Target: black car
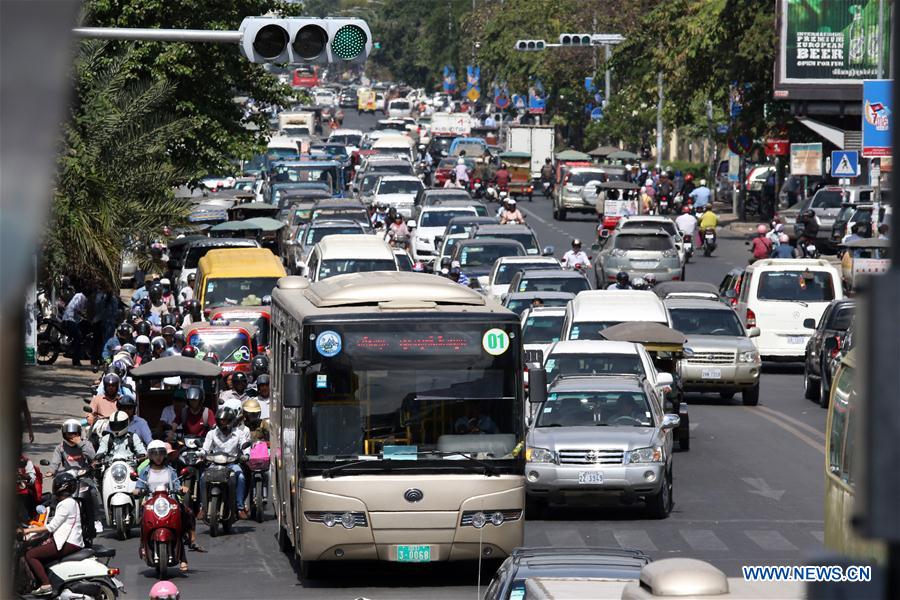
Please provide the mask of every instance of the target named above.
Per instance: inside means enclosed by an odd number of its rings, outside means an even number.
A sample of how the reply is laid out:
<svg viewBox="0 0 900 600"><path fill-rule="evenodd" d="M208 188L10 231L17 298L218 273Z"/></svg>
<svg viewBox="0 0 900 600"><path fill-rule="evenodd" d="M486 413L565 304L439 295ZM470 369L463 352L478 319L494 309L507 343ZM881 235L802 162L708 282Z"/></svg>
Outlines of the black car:
<svg viewBox="0 0 900 600"><path fill-rule="evenodd" d="M549 547L545 548L516 548L502 564L488 586L483 600L517 600L525 597L525 580L536 577L551 578L595 578L611 580L639 580L641 568L652 560L642 551L599 548L576 548Z"/></svg>
<svg viewBox="0 0 900 600"><path fill-rule="evenodd" d="M853 320L855 309L855 301L845 298L832 301L825 310L817 324L811 317L803 322L804 327L815 330L807 344L804 366L804 382L805 398L819 402L823 408L828 407L831 385L831 371L829 362L840 350L842 342Z"/></svg>

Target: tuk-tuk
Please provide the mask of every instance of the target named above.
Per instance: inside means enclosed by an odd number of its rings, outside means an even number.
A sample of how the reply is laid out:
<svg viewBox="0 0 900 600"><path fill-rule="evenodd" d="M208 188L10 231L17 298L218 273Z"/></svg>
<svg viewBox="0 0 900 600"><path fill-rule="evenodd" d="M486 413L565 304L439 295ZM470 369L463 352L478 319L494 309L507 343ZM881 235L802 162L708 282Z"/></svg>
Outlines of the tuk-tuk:
<svg viewBox="0 0 900 600"><path fill-rule="evenodd" d="M849 293L857 291L868 276L884 274L890 267L891 262L890 249L890 241L883 239L864 238L841 244L841 268L844 290Z"/></svg>
<svg viewBox="0 0 900 600"><path fill-rule="evenodd" d="M681 332L653 322L625 322L604 329L601 334L606 340L631 342L643 345L651 357L658 372L671 374L673 379L673 389L664 396L663 412L669 414L677 414L680 418L679 426L673 431L674 441L678 442L679 449L688 451L690 443L690 435L688 407L684 400L683 388L681 384L679 362L684 354L685 335Z"/></svg>
<svg viewBox="0 0 900 600"><path fill-rule="evenodd" d="M267 248L273 252L276 256L280 255L280 230L286 226L284 222L275 218L259 216L244 221L244 223L255 227L256 234L256 238L262 247Z"/></svg>
<svg viewBox="0 0 900 600"><path fill-rule="evenodd" d="M269 346L269 334L271 319L271 307L264 305L259 306L225 306L213 308L210 312L210 322L225 320L230 323L235 320L250 323L255 327L257 332L256 341L256 354L264 354Z"/></svg>
<svg viewBox="0 0 900 600"><path fill-rule="evenodd" d="M180 388L193 381L204 389L204 405L214 412L217 407L217 400L219 389L219 377L222 372L222 368L209 362L182 356L170 356L157 359L141 365L132 370L131 375L137 386L137 414L144 418L152 429L156 429L163 409L172 404L173 396L177 388L167 388L161 382L170 377L180 377Z"/></svg>
<svg viewBox="0 0 900 600"><path fill-rule="evenodd" d="M257 332L256 327L249 323L231 322L227 325L218 325L200 322L189 326L185 333L186 344L193 346L197 349L197 358L201 359L212 353L216 355L219 365L225 374L237 371L248 373L252 371L252 359L256 355L257 341Z"/></svg>
<svg viewBox="0 0 900 600"><path fill-rule="evenodd" d="M374 114L377 109L377 102L376 93L373 89L361 88L357 92L357 106L358 112L362 113L366 112Z"/></svg>
<svg viewBox="0 0 900 600"><path fill-rule="evenodd" d="M251 202L244 204L238 204L227 210L228 214L229 220L238 221L259 217L275 217L279 209L279 206L264 202Z"/></svg>
<svg viewBox="0 0 900 600"><path fill-rule="evenodd" d="M501 162L507 164L507 169L510 174L510 181L508 189L509 197L514 198L526 197L530 202L532 199L533 187L531 171L531 157L530 153L524 152L504 152L499 155Z"/></svg>
<svg viewBox="0 0 900 600"><path fill-rule="evenodd" d="M631 182L610 180L595 185L597 195L596 208L598 217L604 229L614 229L622 216L639 215L641 210L640 193L640 186Z"/></svg>

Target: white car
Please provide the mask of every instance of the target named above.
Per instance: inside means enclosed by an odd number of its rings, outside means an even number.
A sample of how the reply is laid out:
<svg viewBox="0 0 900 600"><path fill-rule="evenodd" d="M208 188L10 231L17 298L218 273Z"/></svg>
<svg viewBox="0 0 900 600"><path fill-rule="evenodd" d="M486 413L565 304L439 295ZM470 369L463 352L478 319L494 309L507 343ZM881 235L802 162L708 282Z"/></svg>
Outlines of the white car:
<svg viewBox="0 0 900 600"><path fill-rule="evenodd" d="M534 363L543 364L544 357L555 342L560 340L565 313L565 307L549 307L544 306L528 308L523 311L521 321L522 339L527 363Z"/></svg>
<svg viewBox="0 0 900 600"><path fill-rule="evenodd" d="M567 312L562 339L569 340L602 340L602 331L607 328L625 322L637 321L658 323L667 327L670 325L668 314L662 301L654 292L643 290L591 290L581 292L566 307Z"/></svg>
<svg viewBox="0 0 900 600"><path fill-rule="evenodd" d="M425 188L422 182L419 178L412 176L391 175L381 177L375 187L372 201L376 204L382 203L392 207L406 219L411 218L415 199L420 190Z"/></svg>
<svg viewBox="0 0 900 600"><path fill-rule="evenodd" d="M495 298L499 301L501 297L508 293L509 285L516 273L526 269L561 269L559 261L553 257L547 256L540 257L536 256L509 256L501 258L496 261L490 274L482 285L482 288L488 296Z"/></svg>
<svg viewBox="0 0 900 600"><path fill-rule="evenodd" d="M399 98L390 101L388 105L388 118L399 118L408 117L411 115L412 105L410 101L404 98Z"/></svg>
<svg viewBox="0 0 900 600"><path fill-rule="evenodd" d="M333 90L327 89L318 89L313 92L313 103L318 106L335 107L337 106L337 97Z"/></svg>
<svg viewBox="0 0 900 600"><path fill-rule="evenodd" d="M553 344L545 354L543 363L547 374L548 385L559 375L643 375L654 388L661 391L665 388L673 386L673 376L667 372L659 373L656 368L650 355L643 345L630 342L599 340L563 340Z"/></svg>
<svg viewBox="0 0 900 600"><path fill-rule="evenodd" d="M423 208L419 215L412 245L412 253L415 260L425 262L431 262L435 260L438 253L435 244L435 237L442 235L445 231L448 223L455 217L472 216L477 216L476 208L458 207L445 207L434 206Z"/></svg>
<svg viewBox="0 0 900 600"><path fill-rule="evenodd" d="M759 328L760 336L753 338L762 359L804 360L808 341L812 331L804 327L803 320L811 318L817 323L831 301L843 297L840 271L825 259L765 259L748 266L744 273L736 309L745 329Z"/></svg>
<svg viewBox="0 0 900 600"><path fill-rule="evenodd" d="M658 228L663 230L672 237L679 255L680 262L685 265L685 252L683 236L677 228L673 220L665 216L657 215L632 215L628 216L622 216L616 224L615 230L635 229L644 228Z"/></svg>
<svg viewBox="0 0 900 600"><path fill-rule="evenodd" d="M327 142L344 145L347 149L348 154L358 151L361 142L364 136L364 131L357 129L353 129L339 128L332 131L329 136Z"/></svg>

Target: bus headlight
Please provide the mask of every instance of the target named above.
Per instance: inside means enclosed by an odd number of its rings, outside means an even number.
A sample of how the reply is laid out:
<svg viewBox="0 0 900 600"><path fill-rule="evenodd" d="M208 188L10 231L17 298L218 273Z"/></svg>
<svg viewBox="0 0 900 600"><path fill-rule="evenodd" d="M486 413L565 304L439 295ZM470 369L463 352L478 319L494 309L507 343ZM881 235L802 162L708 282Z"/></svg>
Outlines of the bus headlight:
<svg viewBox="0 0 900 600"><path fill-rule="evenodd" d="M497 511L492 514L490 518L491 524L495 526L500 526L505 521L504 516L502 512Z"/></svg>
<svg viewBox="0 0 900 600"><path fill-rule="evenodd" d="M472 515L471 525L477 529L483 528L487 524L487 519L484 513L479 511Z"/></svg>
<svg viewBox="0 0 900 600"><path fill-rule="evenodd" d="M353 514L349 512L344 512L341 516L340 522L343 527L347 529L352 529L355 525L355 519Z"/></svg>
<svg viewBox="0 0 900 600"><path fill-rule="evenodd" d="M336 524L337 518L333 513L328 513L323 516L322 523L327 527L331 528Z"/></svg>
<svg viewBox="0 0 900 600"><path fill-rule="evenodd" d="M499 509L501 510L473 511L463 511L460 522L460 527L466 527L470 526L479 529L483 528L489 523L497 528L507 522L515 521L521 518L522 511L517 509Z"/></svg>
<svg viewBox="0 0 900 600"><path fill-rule="evenodd" d="M365 512L344 511L346 512L305 511L304 515L307 521L314 523L320 523L330 528L340 525L346 529L351 529L357 527L368 527L368 522L367 517Z"/></svg>

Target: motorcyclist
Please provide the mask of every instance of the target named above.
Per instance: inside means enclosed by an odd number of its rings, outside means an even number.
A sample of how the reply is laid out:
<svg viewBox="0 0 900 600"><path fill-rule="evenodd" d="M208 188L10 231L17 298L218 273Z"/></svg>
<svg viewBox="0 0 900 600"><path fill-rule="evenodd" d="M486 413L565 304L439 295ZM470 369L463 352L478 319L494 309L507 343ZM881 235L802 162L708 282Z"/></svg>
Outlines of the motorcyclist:
<svg viewBox="0 0 900 600"><path fill-rule="evenodd" d="M149 298L149 291L153 284L155 277L153 274L146 274L142 286L135 290L131 297L131 301L133 305L139 304L142 299Z"/></svg>
<svg viewBox="0 0 900 600"><path fill-rule="evenodd" d="M755 260L761 260L769 257L772 250L772 241L767 237L768 227L764 224L759 224L757 227L757 236L752 239L751 244L752 258L751 262Z"/></svg>
<svg viewBox="0 0 900 600"><path fill-rule="evenodd" d="M616 283L611 284L606 288L609 290L627 290L632 289L628 273L624 271L619 271L616 276Z"/></svg>
<svg viewBox="0 0 900 600"><path fill-rule="evenodd" d="M252 444L260 441L269 442L270 434L267 421L262 418L262 407L256 398L249 398L242 403L242 409L244 417L244 423L249 431L249 439Z"/></svg>
<svg viewBox="0 0 900 600"><path fill-rule="evenodd" d="M645 182L644 186L641 190L640 196L642 207L642 214L650 214L655 204L655 188L652 179L648 178Z"/></svg>
<svg viewBox="0 0 900 600"><path fill-rule="evenodd" d="M249 383L247 377L243 372L238 371L231 374L231 389L220 392L219 399L220 404L228 400L235 400L240 403L244 402L248 397L246 391Z"/></svg>
<svg viewBox="0 0 900 600"><path fill-rule="evenodd" d="M381 202L375 204L375 209L376 209L371 218L372 225L375 226L378 222L384 224L387 218L387 205Z"/></svg>
<svg viewBox="0 0 900 600"><path fill-rule="evenodd" d="M494 174L493 181L498 187L503 188L507 188L509 184L510 180L510 174L507 167L506 163L501 163L500 167Z"/></svg>
<svg viewBox="0 0 900 600"><path fill-rule="evenodd" d="M195 299L187 300L183 305L183 315L182 327L186 328L190 324L202 321L201 312L201 307L199 301Z"/></svg>
<svg viewBox="0 0 900 600"><path fill-rule="evenodd" d="M399 213L394 216L394 219L388 229L389 236L393 239L400 238L409 238L410 234L409 230L403 219L403 215Z"/></svg>
<svg viewBox="0 0 900 600"><path fill-rule="evenodd" d="M462 152L454 168L454 173L456 177L456 181L459 183L459 187L467 187L469 183L469 178L468 169Z"/></svg>
<svg viewBox="0 0 900 600"><path fill-rule="evenodd" d="M463 186L458 183L456 173L454 172L450 172L442 188L462 188Z"/></svg>
<svg viewBox="0 0 900 600"><path fill-rule="evenodd" d="M36 516L36 507L41 497L41 493L42 477L40 479L33 463L25 454L20 454L17 464L17 498L18 502L17 511L17 520L21 522L27 522Z"/></svg>
<svg viewBox="0 0 900 600"><path fill-rule="evenodd" d="M500 220L500 224L525 224L525 216L517 207L516 201L513 197L507 200L507 209L503 214Z"/></svg>
<svg viewBox="0 0 900 600"><path fill-rule="evenodd" d="M173 421L176 426L180 425L185 436L203 437L216 426L215 413L203 405L204 393L202 388L198 386L190 386L185 391L185 395L187 406L182 408L180 412L175 412Z"/></svg>
<svg viewBox="0 0 900 600"><path fill-rule="evenodd" d="M117 403L122 396L120 392L121 381L118 375L114 373L107 373L102 379L103 393L94 396L90 403L91 413L86 417L89 424L93 425L96 420L110 417L117 409Z"/></svg>
<svg viewBox="0 0 900 600"><path fill-rule="evenodd" d="M682 214L675 219L676 226L683 236L690 236L691 240L693 240L697 229L697 220L695 216L691 214L689 207L685 206L682 209Z"/></svg>
<svg viewBox="0 0 900 600"><path fill-rule="evenodd" d="M540 179L541 183L548 182L551 184L551 189L554 182L554 171L551 159L549 157L545 158L545 162L542 166L540 172Z"/></svg>
<svg viewBox="0 0 900 600"><path fill-rule="evenodd" d="M270 386L270 377L267 372L259 376L256 381L257 397L256 399L261 408L261 418L265 419L269 418Z"/></svg>
<svg viewBox="0 0 900 600"><path fill-rule="evenodd" d="M118 410L124 412L129 418L127 429L130 433L136 433L143 443L146 445L150 443L152 439L152 435L147 421L142 417L135 415L136 407L135 399L131 397L121 396L117 404Z"/></svg>
<svg viewBox="0 0 900 600"><path fill-rule="evenodd" d="M572 249L563 254L562 263L563 268L570 269L584 270L590 267L590 262L588 256L582 249L582 245L581 240L576 238L572 240L571 245Z"/></svg>
<svg viewBox="0 0 900 600"><path fill-rule="evenodd" d="M637 290L648 290L649 286L644 278L640 277L636 277L631 283L632 289Z"/></svg>
<svg viewBox="0 0 900 600"><path fill-rule="evenodd" d="M172 289L171 282L168 278L162 278L160 281L160 285L162 289L162 300L167 306L170 311L174 311L176 307L176 299Z"/></svg>
<svg viewBox="0 0 900 600"><path fill-rule="evenodd" d="M469 278L462 272L459 261L454 261L449 271L448 276L451 280L464 286L469 287L471 282Z"/></svg>
<svg viewBox="0 0 900 600"><path fill-rule="evenodd" d="M161 336L157 336L151 339L151 360L162 358L166 349L166 343L165 339Z"/></svg>
<svg viewBox="0 0 900 600"><path fill-rule="evenodd" d="M715 232L718 225L718 217L714 212L711 204L705 205L703 214L700 220L699 226L701 232L711 229Z"/></svg>
<svg viewBox="0 0 900 600"><path fill-rule="evenodd" d="M779 245L772 250L772 258L792 258L794 255L794 248L790 245L790 241L788 235L782 232L779 237Z"/></svg>
<svg viewBox="0 0 900 600"><path fill-rule="evenodd" d="M151 361L152 359L152 354L150 346L151 345L150 338L146 335L138 335L135 340L135 345L137 353L135 360L135 366Z"/></svg>
<svg viewBox="0 0 900 600"><path fill-rule="evenodd" d="M264 354L260 354L253 358L251 365L251 374L254 379L254 382L258 381L259 377L264 374L268 374L269 370L269 358Z"/></svg>
<svg viewBox="0 0 900 600"><path fill-rule="evenodd" d="M163 289L161 285L156 284L149 290L150 307L149 314L157 317L161 319L163 315L168 314L169 310L168 305L163 300Z"/></svg>
<svg viewBox="0 0 900 600"><path fill-rule="evenodd" d="M168 450L164 442L158 440L154 440L147 445L148 464L139 471L133 495L139 497L164 485L168 491L178 502L183 517L182 522L185 527L185 536L191 540L195 539L195 532L194 521L189 511L180 500L180 495L188 492L187 488L182 485L174 468L168 464ZM186 572L188 568L185 552L181 551L182 560L179 566L180 572Z"/></svg>
<svg viewBox="0 0 900 600"><path fill-rule="evenodd" d="M179 297L179 303L183 305L186 302L194 299L194 288L196 280L196 273L190 273L187 278L187 284L180 289L178 297Z"/></svg>
<svg viewBox="0 0 900 600"><path fill-rule="evenodd" d="M67 419L63 424L61 430L62 442L55 447L49 461L49 469L45 474L48 478L70 469L88 469L95 459L95 451L92 445L87 441L82 439L82 430L81 423L75 419ZM82 480L90 489L90 494L85 498L86 502L84 508L89 521L93 521L94 530L98 533L103 530L103 526L98 520L94 520L95 508L102 506L98 490L94 478L86 477Z"/></svg>
<svg viewBox="0 0 900 600"><path fill-rule="evenodd" d="M130 460L140 461L146 454L146 448L139 435L129 431L130 419L125 411L117 411L109 418L109 429L102 437L95 458L98 462L108 456L113 459Z"/></svg>
<svg viewBox="0 0 900 600"><path fill-rule="evenodd" d="M687 173L684 178L684 183L682 188L682 192L685 199L689 198L692 193L696 187L694 183L694 177L692 173Z"/></svg>
<svg viewBox="0 0 900 600"><path fill-rule="evenodd" d="M796 258L819 258L819 253L815 242L815 238L804 232L799 238L796 246L793 250L793 256Z"/></svg>
<svg viewBox="0 0 900 600"><path fill-rule="evenodd" d="M115 335L105 342L104 347L102 351L101 356L104 361L110 361L115 353L116 348L132 341L133 337L133 328L129 323L123 322L117 326Z"/></svg>
<svg viewBox="0 0 900 600"><path fill-rule="evenodd" d="M804 209L799 215L797 221L797 226L798 234L805 235L809 238L814 240L818 236L819 230L819 223L814 210L810 209Z"/></svg>
<svg viewBox="0 0 900 600"><path fill-rule="evenodd" d="M236 414L230 409L226 407L220 407L216 414L216 428L206 434L202 450L206 455L215 454L224 454L234 461L227 466L234 472L236 479L236 488L235 492L236 504L241 519L247 519L248 515L244 506L246 493L246 479L237 461L248 456L247 449L243 447L243 439L235 427L237 419ZM205 472L201 477L201 513L198 518L204 518L206 502L205 481Z"/></svg>
<svg viewBox="0 0 900 600"><path fill-rule="evenodd" d="M705 207L709 204L711 196L711 192L706 185L706 179L700 179L697 187L691 191L688 195L694 202L694 206L698 210Z"/></svg>
<svg viewBox="0 0 900 600"><path fill-rule="evenodd" d="M417 226L416 222L414 219L410 219L406 221L406 226L409 233L410 239L414 234L415 230Z"/></svg>

